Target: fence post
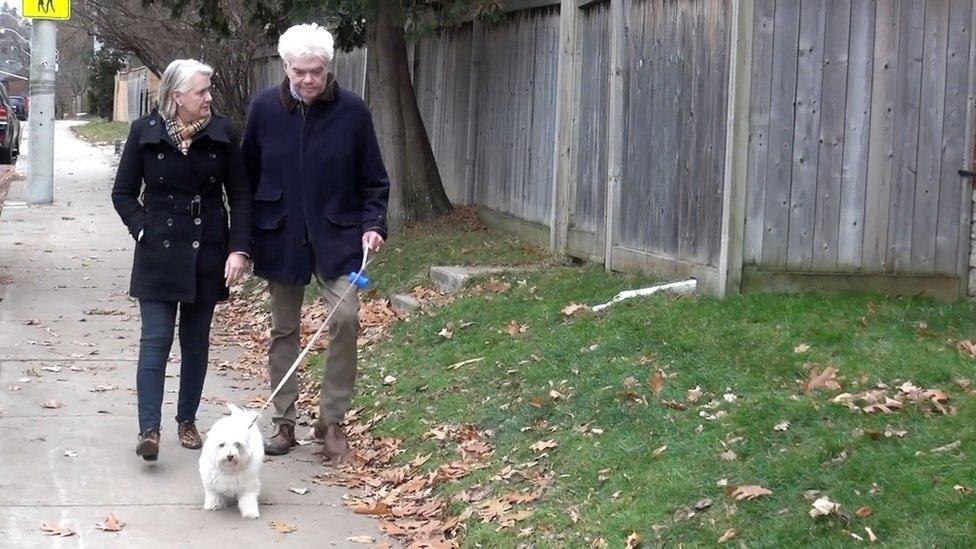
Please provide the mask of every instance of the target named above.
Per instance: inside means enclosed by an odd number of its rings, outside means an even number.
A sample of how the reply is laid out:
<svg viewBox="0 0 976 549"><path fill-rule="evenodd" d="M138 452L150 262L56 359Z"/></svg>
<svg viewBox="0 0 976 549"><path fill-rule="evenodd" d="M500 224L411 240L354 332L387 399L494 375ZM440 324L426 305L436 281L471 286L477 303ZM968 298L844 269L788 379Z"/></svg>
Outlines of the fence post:
<svg viewBox="0 0 976 549"><path fill-rule="evenodd" d="M730 48L725 150L722 228L719 264L719 281L717 292L719 296L740 292L741 287L747 170L752 63L754 0L735 0L732 9L732 30Z"/></svg>
<svg viewBox="0 0 976 549"><path fill-rule="evenodd" d="M962 178L960 233L958 265L960 279L959 298L966 298L969 294L969 271L973 240L972 235L973 203L976 193L973 189L973 181L966 178ZM971 11L971 21L970 25L969 78L963 158L963 165L958 167L950 167L950 169L961 169L972 170L976 165L976 32L972 32L972 25L976 23L976 5Z"/></svg>
<svg viewBox="0 0 976 549"><path fill-rule="evenodd" d="M607 126L608 132L608 166L604 229L604 264L607 271L612 269L612 252L619 231L620 191L624 161L624 156L626 137L626 106L627 34L628 30L627 15L630 8L630 0L612 0L610 8L611 32L609 105Z"/></svg>
<svg viewBox="0 0 976 549"><path fill-rule="evenodd" d="M561 254L565 253L568 233L570 183L572 168L573 119L577 113L573 112L574 99L579 85L575 72L577 41L578 0L561 0L559 22L559 43L556 100L556 122L555 132L557 141L555 146L550 224L550 248L554 253Z"/></svg>

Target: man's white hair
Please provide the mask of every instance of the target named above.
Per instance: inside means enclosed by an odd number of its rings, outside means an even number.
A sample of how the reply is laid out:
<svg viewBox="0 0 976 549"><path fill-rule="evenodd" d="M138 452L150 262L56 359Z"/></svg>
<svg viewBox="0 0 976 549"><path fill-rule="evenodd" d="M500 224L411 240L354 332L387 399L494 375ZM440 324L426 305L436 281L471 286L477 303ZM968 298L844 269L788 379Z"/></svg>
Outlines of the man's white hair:
<svg viewBox="0 0 976 549"><path fill-rule="evenodd" d="M164 72L160 81L157 95L158 107L163 117L171 119L177 115L177 106L172 94L176 92L186 93L190 88L190 80L197 74L203 74L209 77L214 73L212 67L193 59L178 59L171 62Z"/></svg>
<svg viewBox="0 0 976 549"><path fill-rule="evenodd" d="M287 67L291 61L301 57L317 57L323 60L326 65L330 64L334 56L334 39L332 35L326 28L313 23L295 25L289 28L280 36L278 44L278 53Z"/></svg>

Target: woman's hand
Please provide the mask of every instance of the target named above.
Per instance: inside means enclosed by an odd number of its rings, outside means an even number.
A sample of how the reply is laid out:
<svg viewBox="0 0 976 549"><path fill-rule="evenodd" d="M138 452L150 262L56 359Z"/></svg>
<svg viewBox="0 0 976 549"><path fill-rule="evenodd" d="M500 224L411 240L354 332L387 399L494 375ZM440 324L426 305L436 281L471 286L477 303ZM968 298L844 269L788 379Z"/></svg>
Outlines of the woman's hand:
<svg viewBox="0 0 976 549"><path fill-rule="evenodd" d="M225 281L226 287L230 288L233 283L243 274L248 264L249 260L245 254L240 252L232 252L228 257L225 264Z"/></svg>

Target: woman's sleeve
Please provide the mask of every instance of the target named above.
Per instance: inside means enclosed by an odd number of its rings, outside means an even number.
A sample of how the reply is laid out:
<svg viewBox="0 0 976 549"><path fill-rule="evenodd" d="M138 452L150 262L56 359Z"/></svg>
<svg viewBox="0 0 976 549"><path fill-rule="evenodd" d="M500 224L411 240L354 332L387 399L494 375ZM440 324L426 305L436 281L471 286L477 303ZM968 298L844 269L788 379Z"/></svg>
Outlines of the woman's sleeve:
<svg viewBox="0 0 976 549"><path fill-rule="evenodd" d="M133 237L136 241L145 225L145 212L143 206L139 201L143 177L143 172L139 147L139 129L132 123L119 163L111 196L115 209Z"/></svg>

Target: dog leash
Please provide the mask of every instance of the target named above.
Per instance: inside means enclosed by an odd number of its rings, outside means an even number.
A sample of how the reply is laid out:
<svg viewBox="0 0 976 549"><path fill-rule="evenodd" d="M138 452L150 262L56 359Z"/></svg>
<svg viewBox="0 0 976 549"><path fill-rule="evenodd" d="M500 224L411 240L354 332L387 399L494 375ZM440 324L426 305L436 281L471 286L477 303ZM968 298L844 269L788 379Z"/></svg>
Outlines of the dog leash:
<svg viewBox="0 0 976 549"><path fill-rule="evenodd" d="M286 382L294 373L302 361L307 355L327 325L332 316L344 300L356 288L365 289L371 280L363 274L369 262L369 247L364 245L362 263L358 271L350 273L347 279L350 283L349 287L343 292L333 308L326 317L317 330L268 398L256 413L249 426L253 425L283 387Z"/></svg>

